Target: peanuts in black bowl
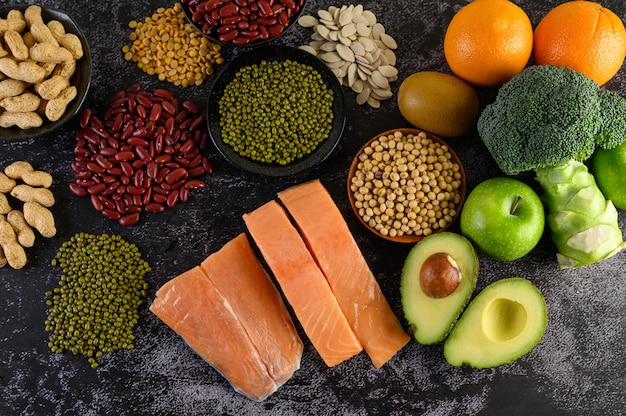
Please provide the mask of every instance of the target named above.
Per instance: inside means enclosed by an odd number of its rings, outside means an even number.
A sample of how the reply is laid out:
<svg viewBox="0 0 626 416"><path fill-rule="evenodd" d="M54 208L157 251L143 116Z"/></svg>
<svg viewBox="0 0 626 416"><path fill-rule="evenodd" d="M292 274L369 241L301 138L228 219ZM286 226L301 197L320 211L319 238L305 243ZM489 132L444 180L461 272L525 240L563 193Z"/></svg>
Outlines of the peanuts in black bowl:
<svg viewBox="0 0 626 416"><path fill-rule="evenodd" d="M64 125L78 113L87 95L91 81L92 64L90 51L85 37L78 25L69 15L62 11L47 7L19 5L0 8L0 17L13 25L15 45L7 56L0 58L0 69L8 78L2 81L5 93L0 92L0 102L0 140L24 140L46 135ZM30 55L24 59L20 50L28 46L28 40L24 42L23 34L34 24L45 26L37 45L30 50ZM21 87L8 93L5 88L14 88L21 83ZM28 115L14 115L15 112ZM36 101L40 104L35 108Z"/></svg>

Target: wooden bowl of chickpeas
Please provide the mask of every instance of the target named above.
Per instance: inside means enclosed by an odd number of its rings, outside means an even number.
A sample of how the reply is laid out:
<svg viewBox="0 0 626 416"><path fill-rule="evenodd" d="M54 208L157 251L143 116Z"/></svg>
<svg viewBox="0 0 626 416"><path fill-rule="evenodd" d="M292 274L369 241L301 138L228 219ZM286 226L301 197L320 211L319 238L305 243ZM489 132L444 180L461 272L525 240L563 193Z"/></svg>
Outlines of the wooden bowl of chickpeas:
<svg viewBox="0 0 626 416"><path fill-rule="evenodd" d="M459 214L466 195L466 179L462 164L454 151L440 138L427 132L411 128L398 128L378 134L363 145L352 162L348 174L347 186L350 203L359 220L374 234L391 241L405 243L414 243L431 234L444 231L451 225Z"/></svg>

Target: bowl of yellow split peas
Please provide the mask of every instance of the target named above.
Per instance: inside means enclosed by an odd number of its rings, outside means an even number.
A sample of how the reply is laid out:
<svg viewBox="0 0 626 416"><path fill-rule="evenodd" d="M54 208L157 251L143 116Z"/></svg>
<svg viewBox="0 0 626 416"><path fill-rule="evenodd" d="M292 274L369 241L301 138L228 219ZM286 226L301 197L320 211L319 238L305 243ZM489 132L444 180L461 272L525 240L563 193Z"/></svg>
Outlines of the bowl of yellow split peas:
<svg viewBox="0 0 626 416"><path fill-rule="evenodd" d="M391 241L405 243L414 243L431 234L444 231L453 223L459 214L466 195L466 178L460 159L450 146L440 138L430 133L418 129L408 128L397 128L379 134L367 141L356 154L350 166L347 181L348 196L353 210L362 224L376 235Z"/></svg>

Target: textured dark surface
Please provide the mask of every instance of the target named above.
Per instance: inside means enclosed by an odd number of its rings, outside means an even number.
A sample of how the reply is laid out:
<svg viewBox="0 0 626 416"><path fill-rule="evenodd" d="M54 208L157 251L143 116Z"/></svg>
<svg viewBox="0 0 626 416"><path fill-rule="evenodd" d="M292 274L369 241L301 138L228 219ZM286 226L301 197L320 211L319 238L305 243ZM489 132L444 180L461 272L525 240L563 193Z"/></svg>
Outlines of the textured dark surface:
<svg viewBox="0 0 626 416"><path fill-rule="evenodd" d="M240 172L222 160L213 148L208 151L216 171L206 178L208 188L193 192L189 201L161 214L144 215L138 225L125 228L95 212L87 200L71 196L66 185L74 178L70 168L77 127L77 119L53 136L19 142L0 141L0 167L16 160L26 160L54 175L53 190L57 199L54 211L59 232L51 241L39 237L35 247L27 251L29 264L18 272L6 267L0 270L0 415L197 415L311 414L362 415L368 414L479 415L617 415L626 413L625 346L625 254L620 255L596 265L577 270L558 270L554 247L547 235L527 257L508 264L481 257L477 291L496 279L512 276L526 276L543 291L549 308L549 323L544 338L530 354L509 365L483 371L450 367L443 358L441 346L421 346L413 341L382 368L376 371L364 353L332 369L326 367L302 332L305 348L302 365L291 380L263 403L254 403L233 391L226 381L146 309L157 288L172 277L192 267L245 229L240 216L274 197L280 189L319 177L336 200L392 307L403 322L398 285L401 266L410 247L379 240L363 228L350 210L344 183L351 158L364 141L374 134L396 127L409 127L398 112L395 100L385 101L379 110L356 106L353 93L346 90L347 122L344 136L335 153L319 167L294 177L264 178ZM56 286L61 272L49 264L60 244L78 231L121 234L126 240L136 243L154 269L147 277L151 287L136 330L136 349L104 355L97 370L89 368L86 358L52 353L47 346L45 292ZM171 7L171 3L159 1L67 1L41 0L39 4L63 9L76 18L88 38L94 61L93 86L85 105L102 114L110 95L139 81L147 89L165 86L184 98L205 102L212 80L201 87L178 89L148 76L123 59L120 47L128 42L128 21L145 19L159 7ZM462 0L364 1L398 42L399 81L393 84L394 94L403 78L420 69L450 72L443 56L443 32L455 12L467 2ZM501 174L474 133L449 141L464 163L470 189L486 178ZM555 0L519 0L534 25L548 10L562 2ZM295 45L308 41L309 31L296 26L278 42ZM626 76L623 70L605 86L626 96ZM626 8L622 0L608 0L603 3L625 20ZM313 13L334 3L309 1L304 13ZM493 92L480 91L484 103L490 101ZM237 52L226 47L222 55L231 59ZM620 227L626 231L626 215L620 211ZM535 186L532 176L522 178Z"/></svg>

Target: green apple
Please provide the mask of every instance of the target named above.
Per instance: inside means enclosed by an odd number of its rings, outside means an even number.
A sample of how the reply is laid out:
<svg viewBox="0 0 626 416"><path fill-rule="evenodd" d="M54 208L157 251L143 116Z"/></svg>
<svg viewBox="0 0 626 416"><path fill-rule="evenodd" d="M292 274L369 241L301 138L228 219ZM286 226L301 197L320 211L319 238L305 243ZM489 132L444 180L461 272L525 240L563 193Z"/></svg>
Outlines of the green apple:
<svg viewBox="0 0 626 416"><path fill-rule="evenodd" d="M600 148L596 149L593 156L592 163L592 171L598 186L604 195L606 199L611 200L615 207L626 211L626 143L623 144L613 149L608 150Z"/></svg>
<svg viewBox="0 0 626 416"><path fill-rule="evenodd" d="M461 233L473 243L480 251L497 260L510 261L523 257L527 254L536 246L543 234L545 222L545 211L541 200L537 194L530 186L519 180L507 177L497 177L483 181L471 191L465 202L460 215L460 223Z"/></svg>

